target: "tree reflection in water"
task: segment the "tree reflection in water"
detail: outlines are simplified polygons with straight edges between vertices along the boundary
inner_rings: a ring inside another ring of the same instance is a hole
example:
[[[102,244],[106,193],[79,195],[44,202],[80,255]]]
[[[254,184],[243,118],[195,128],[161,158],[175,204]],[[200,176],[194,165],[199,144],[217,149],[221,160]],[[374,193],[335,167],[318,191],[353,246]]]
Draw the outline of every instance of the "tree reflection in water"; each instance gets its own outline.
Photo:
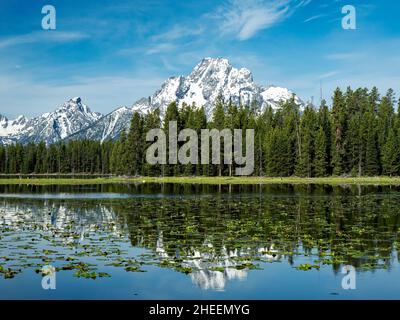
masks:
[[[126,263],[130,259],[134,259],[138,266],[154,265],[173,269],[188,274],[194,283],[204,289],[223,290],[229,280],[245,280],[249,272],[262,267],[265,263],[284,262],[296,267],[298,257],[313,256],[316,267],[332,265],[332,270],[337,274],[342,264],[351,264],[361,271],[382,268],[390,269],[392,259],[396,257],[399,226],[399,189],[391,187],[327,187],[305,186],[250,186],[241,190],[215,190],[213,186],[204,191],[181,188],[176,190],[171,186],[164,190],[144,192],[141,188],[122,192],[134,196],[121,199],[117,197],[78,199],[21,199],[4,197],[0,203],[0,224],[3,234],[0,256],[5,256],[17,247],[14,238],[20,236],[17,253],[9,259],[20,260],[27,255],[26,250],[39,254],[39,243],[49,238],[60,241],[52,245],[63,245],[66,251],[57,253],[79,259],[76,253],[83,249],[85,254]],[[126,248],[144,248],[149,250],[149,254],[133,255]],[[41,241],[26,240],[33,234],[41,234]],[[23,248],[23,243],[29,243],[29,249]],[[33,267],[30,263],[19,264],[23,266]],[[99,259],[98,264],[106,263]],[[97,192],[110,190],[93,190]],[[115,248],[120,245],[121,250]]]

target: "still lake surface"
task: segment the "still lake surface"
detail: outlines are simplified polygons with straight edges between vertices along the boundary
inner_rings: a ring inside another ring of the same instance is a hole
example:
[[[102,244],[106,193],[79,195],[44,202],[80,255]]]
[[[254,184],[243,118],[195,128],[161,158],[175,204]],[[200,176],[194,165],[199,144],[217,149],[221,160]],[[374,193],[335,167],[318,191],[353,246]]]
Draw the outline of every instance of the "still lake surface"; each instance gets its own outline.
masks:
[[[400,230],[400,186],[326,186],[304,185],[232,186],[145,184],[69,186],[0,186],[0,299],[400,299],[400,273],[398,253],[398,238]],[[56,271],[56,290],[42,289],[42,266],[52,266]],[[355,267],[356,290],[342,289],[343,268],[346,264]]]

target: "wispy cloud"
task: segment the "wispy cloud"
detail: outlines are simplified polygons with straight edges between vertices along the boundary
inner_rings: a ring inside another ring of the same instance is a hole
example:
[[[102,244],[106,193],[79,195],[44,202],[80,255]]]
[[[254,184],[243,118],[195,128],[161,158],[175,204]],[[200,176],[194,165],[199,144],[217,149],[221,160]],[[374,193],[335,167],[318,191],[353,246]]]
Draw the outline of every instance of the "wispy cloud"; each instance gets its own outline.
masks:
[[[346,61],[351,60],[358,59],[364,56],[364,55],[360,53],[349,52],[347,53],[335,53],[329,54],[325,56],[325,59],[330,60],[342,61]]]
[[[313,1],[311,0],[302,0],[294,7],[296,8],[300,7],[304,7],[308,5]]]
[[[192,27],[189,27],[181,24],[179,25],[174,25],[172,28],[165,32],[155,35],[150,39],[153,41],[172,41],[184,38],[186,37],[195,36],[201,35],[204,31],[204,27],[200,26],[196,28]]]
[[[303,21],[305,23],[313,21],[319,19],[323,17],[325,17],[325,15],[323,14],[318,14],[320,15],[315,15],[310,17],[307,19]]]
[[[133,56],[136,54],[142,54],[149,55],[160,54],[170,52],[176,49],[177,47],[174,43],[166,42],[164,43],[159,43],[151,44],[148,46],[143,48],[133,47],[121,49],[117,51],[117,54],[123,56]]]
[[[174,25],[165,31],[155,34],[149,39],[153,45],[150,49],[145,50],[145,54],[153,54],[171,51],[177,48],[182,41],[204,41],[208,36],[212,35],[229,36],[240,41],[246,40],[251,38],[261,31],[269,28],[289,17],[296,9],[307,6],[313,0],[227,0],[213,9],[202,15],[198,22],[189,21],[184,21]]]
[[[160,53],[167,52],[174,50],[176,46],[174,44],[170,43],[160,43],[146,50],[146,54],[148,54],[148,55]]]
[[[219,28],[222,35],[235,35],[237,39],[243,41],[251,38],[259,32],[259,31],[270,28],[290,16],[294,9],[308,5],[312,1],[308,0],[294,1],[296,0],[230,0],[228,3],[220,7],[217,11],[217,19],[221,20]]]
[[[289,10],[289,1],[285,0],[281,1],[272,1],[248,0],[244,1],[236,0],[231,0],[228,5],[223,6],[218,10],[218,14],[221,18],[220,30],[223,35],[232,34],[237,35],[238,40],[246,40],[254,36],[259,31],[270,27],[283,19]]]
[[[27,44],[47,42],[55,42],[61,43],[77,41],[85,39],[89,37],[89,35],[84,33],[78,32],[72,32],[50,31],[42,31],[38,32],[34,32],[26,34],[11,37],[0,39],[0,49],[3,49],[15,46]]]
[[[318,78],[322,80],[322,79],[326,79],[331,78],[341,73],[340,71],[336,70],[335,71],[331,71],[326,73],[324,73],[318,76]]]

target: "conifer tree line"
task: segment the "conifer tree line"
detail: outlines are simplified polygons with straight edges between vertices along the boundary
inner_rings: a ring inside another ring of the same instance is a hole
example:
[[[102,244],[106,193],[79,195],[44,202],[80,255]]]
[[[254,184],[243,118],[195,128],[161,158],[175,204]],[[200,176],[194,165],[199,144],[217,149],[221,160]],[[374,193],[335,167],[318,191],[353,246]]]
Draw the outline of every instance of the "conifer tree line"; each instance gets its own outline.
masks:
[[[18,143],[0,147],[0,173],[11,174],[47,173],[106,174],[133,176],[229,176],[234,174],[235,165],[221,165],[188,164],[184,165],[180,164],[151,165],[146,162],[146,150],[153,142],[146,142],[146,133],[152,128],[163,128],[168,140],[168,125],[170,121],[178,121],[178,131],[185,128],[195,129],[200,139],[201,129],[244,129],[255,129],[255,168],[252,175],[282,177],[294,176],[305,177],[345,176],[375,176],[379,175],[400,176],[400,102],[396,102],[393,90],[389,89],[385,95],[381,96],[375,87],[370,90],[363,88],[353,90],[349,87],[345,92],[338,88],[334,92],[330,109],[324,99],[319,106],[309,104],[301,111],[294,98],[281,104],[276,110],[269,107],[262,111],[256,102],[246,106],[238,106],[218,98],[212,114],[208,119],[204,107],[184,104],[180,107],[174,102],[168,105],[162,118],[159,108],[144,114],[135,112],[128,132],[122,132],[118,140],[102,142],[85,140],[61,142],[46,146],[44,143],[23,145]],[[221,143],[221,158],[223,154],[223,143]]]
[[[5,174],[51,174],[55,173],[66,174],[77,174],[81,173],[90,174],[105,174],[110,173],[110,166],[109,164],[113,143],[108,141],[102,144],[97,141],[82,140],[80,141],[60,142],[46,146],[44,142],[37,144],[31,143],[24,145],[18,143],[5,146],[0,146],[0,173]]]

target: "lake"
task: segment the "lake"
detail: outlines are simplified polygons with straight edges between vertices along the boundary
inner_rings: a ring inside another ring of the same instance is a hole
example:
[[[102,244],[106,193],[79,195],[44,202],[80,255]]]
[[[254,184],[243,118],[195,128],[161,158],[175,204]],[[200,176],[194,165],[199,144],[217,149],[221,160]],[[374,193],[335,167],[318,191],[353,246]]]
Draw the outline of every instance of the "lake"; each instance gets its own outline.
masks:
[[[400,272],[398,254],[398,239],[400,223],[400,187],[386,186],[240,185],[121,184],[117,185],[71,186],[0,186],[0,299],[400,299]],[[44,290],[42,286],[43,277],[47,277],[46,268],[52,268],[56,289]],[[343,266],[352,266],[354,289],[345,289],[342,284],[347,275]]]

